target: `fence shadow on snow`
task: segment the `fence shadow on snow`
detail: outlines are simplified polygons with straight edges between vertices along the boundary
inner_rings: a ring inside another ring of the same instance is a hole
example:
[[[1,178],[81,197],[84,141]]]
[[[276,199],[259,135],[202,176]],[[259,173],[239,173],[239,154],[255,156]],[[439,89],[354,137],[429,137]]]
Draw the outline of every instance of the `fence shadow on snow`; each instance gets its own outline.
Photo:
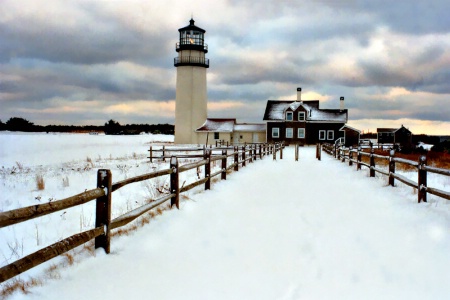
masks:
[[[73,235],[0,268],[0,284],[28,270],[81,245],[95,238],[95,248],[104,248],[106,253],[110,253],[110,247],[111,231],[129,223],[145,213],[169,200],[172,206],[179,208],[179,198],[180,194],[203,184],[206,191],[211,188],[211,179],[221,174],[221,179],[225,180],[228,172],[238,171],[240,166],[244,167],[248,164],[267,155],[273,155],[273,159],[277,159],[275,154],[280,153],[281,160],[284,144],[250,144],[240,147],[194,148],[169,148],[165,147],[158,149],[150,148],[150,160],[170,158],[169,168],[149,173],[112,183],[112,172],[107,169],[100,169],[97,173],[97,188],[63,199],[43,204],[30,206],[0,213],[0,228],[10,226],[92,201],[96,199],[96,215],[95,228]],[[115,191],[129,184],[143,181],[162,176],[170,176],[170,193],[162,196],[149,203],[128,212],[112,220],[111,219],[112,196]],[[204,177],[185,186],[179,186],[179,174],[204,165]],[[179,165],[179,158],[198,158],[199,160],[189,164]],[[220,170],[211,173],[211,162],[221,161]],[[202,151],[202,154],[185,154],[173,155],[173,153],[182,152],[188,153]],[[152,156],[158,152],[162,152],[161,156]]]

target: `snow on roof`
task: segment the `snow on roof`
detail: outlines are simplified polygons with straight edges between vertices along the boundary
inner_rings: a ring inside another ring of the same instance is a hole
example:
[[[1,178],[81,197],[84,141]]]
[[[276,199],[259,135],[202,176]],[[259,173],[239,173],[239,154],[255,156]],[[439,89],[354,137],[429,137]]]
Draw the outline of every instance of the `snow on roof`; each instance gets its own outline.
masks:
[[[236,123],[236,119],[223,119],[207,118],[204,124],[195,131],[198,132],[232,132],[236,131],[243,132],[262,132],[266,131],[266,123]]]
[[[241,124],[235,124],[234,129],[234,131],[245,132],[262,132],[266,131],[266,125],[265,123],[257,124],[239,123]]]
[[[340,131],[344,131],[345,128],[347,128],[351,130],[355,131],[359,133],[361,133],[361,131],[357,129],[347,125],[344,125],[341,129],[340,127]]]
[[[297,102],[298,101],[287,101],[283,100],[279,101],[275,100],[268,100],[265,113],[263,120],[285,120],[285,113],[286,109],[290,108],[293,110],[297,110],[301,105],[308,113],[305,120],[315,122],[341,122],[345,123],[347,121],[348,113],[347,109],[342,110],[336,109],[319,109],[319,101],[317,100]]]
[[[304,104],[301,102],[294,101],[296,102],[291,103],[291,105],[289,106],[294,112],[300,105]]]
[[[236,119],[223,119],[207,118],[207,119],[203,125],[196,130],[196,132],[233,132],[235,123],[236,123]]]

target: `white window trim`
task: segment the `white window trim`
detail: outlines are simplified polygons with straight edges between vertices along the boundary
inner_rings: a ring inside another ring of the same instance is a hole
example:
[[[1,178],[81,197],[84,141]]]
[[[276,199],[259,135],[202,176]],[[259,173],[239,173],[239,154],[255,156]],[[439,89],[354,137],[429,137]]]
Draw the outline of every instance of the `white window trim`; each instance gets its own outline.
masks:
[[[293,138],[293,128],[286,128],[286,138]],[[288,130],[290,130],[290,135],[288,135]]]
[[[326,138],[326,130],[319,130],[319,140],[325,140]],[[323,132],[323,137],[322,135]]]
[[[298,120],[304,122],[306,119],[306,113],[303,111],[299,112],[298,113]],[[303,115],[303,119],[299,116],[302,115]]]
[[[285,120],[287,121],[293,121],[293,112],[289,111],[287,113],[286,111]],[[290,114],[291,115],[291,119],[289,120],[288,118],[288,114]]]
[[[334,140],[334,131],[332,130],[328,130],[327,133],[327,140]],[[331,139],[330,136],[330,132],[331,134]]]
[[[272,138],[279,138],[280,136],[279,132],[279,128],[277,127],[273,127],[272,130]]]
[[[298,128],[297,137],[301,139],[304,139],[305,137],[305,128]],[[300,133],[302,130],[303,136],[300,135]]]

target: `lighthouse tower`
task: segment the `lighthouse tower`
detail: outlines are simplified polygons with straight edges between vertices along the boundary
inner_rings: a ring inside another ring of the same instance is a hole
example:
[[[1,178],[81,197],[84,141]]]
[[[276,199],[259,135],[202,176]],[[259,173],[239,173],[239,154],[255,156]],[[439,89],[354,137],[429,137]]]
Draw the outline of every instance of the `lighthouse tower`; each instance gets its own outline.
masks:
[[[204,43],[204,35],[206,31],[194,25],[194,20],[191,19],[188,26],[179,29],[179,42],[176,43],[176,51],[179,55],[174,60],[174,66],[177,67],[176,90],[175,129],[175,144],[199,144],[195,130],[201,126],[207,117],[207,99],[206,76],[206,69],[209,68],[209,60],[204,56],[208,51],[207,44]]]

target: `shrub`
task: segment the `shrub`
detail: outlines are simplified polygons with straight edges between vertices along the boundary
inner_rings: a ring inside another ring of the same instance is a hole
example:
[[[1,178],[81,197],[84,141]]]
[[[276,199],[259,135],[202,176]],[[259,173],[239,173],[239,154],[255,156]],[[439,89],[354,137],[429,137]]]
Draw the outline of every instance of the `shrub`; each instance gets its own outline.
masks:
[[[36,176],[36,181],[37,189],[40,190],[44,190],[45,188],[45,184],[43,176],[44,175],[38,174]]]

